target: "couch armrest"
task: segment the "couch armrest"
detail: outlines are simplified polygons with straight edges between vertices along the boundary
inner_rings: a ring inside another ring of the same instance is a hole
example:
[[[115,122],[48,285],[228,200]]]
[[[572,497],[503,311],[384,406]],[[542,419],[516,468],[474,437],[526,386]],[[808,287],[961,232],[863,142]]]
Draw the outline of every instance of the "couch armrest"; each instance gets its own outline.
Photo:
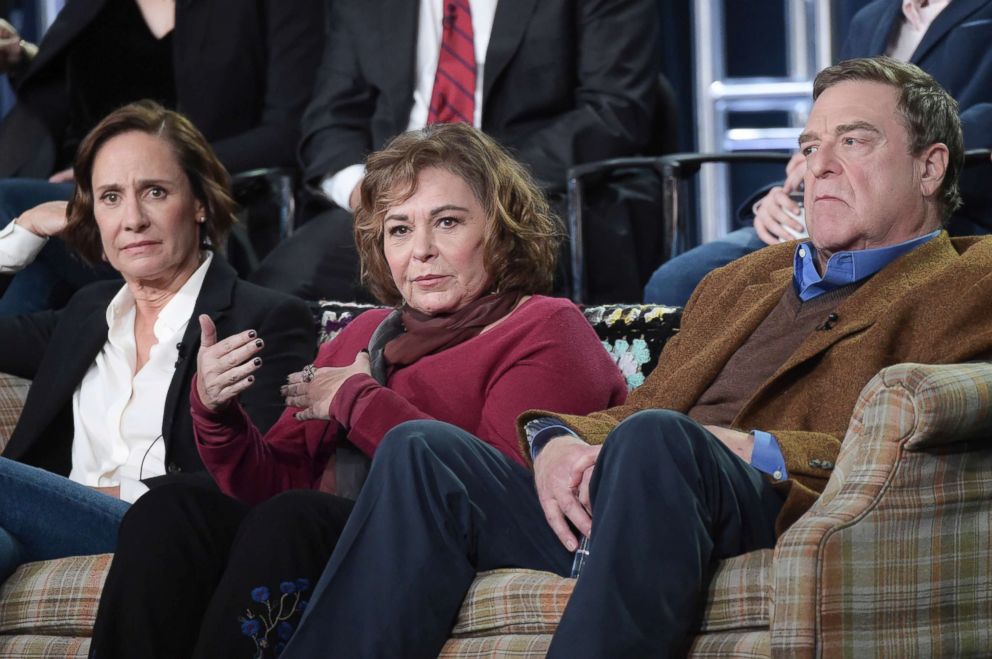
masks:
[[[883,370],[866,385],[857,404],[832,477],[819,501],[781,537],[775,551],[775,605],[772,620],[772,655],[789,656],[969,655],[992,645],[992,505],[992,441],[992,365],[984,363],[948,365],[900,364]]]
[[[19,418],[30,385],[30,381],[6,374],[0,373],[0,452],[3,451]]]

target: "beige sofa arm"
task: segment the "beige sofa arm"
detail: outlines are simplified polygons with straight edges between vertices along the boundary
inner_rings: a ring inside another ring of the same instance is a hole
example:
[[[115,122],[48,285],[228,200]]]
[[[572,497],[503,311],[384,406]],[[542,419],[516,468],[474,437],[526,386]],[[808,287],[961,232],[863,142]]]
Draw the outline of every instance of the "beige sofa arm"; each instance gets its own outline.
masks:
[[[30,386],[30,381],[6,374],[0,373],[0,452],[2,452],[13,431],[19,417]]]
[[[772,620],[772,654],[780,656],[881,656],[960,655],[992,645],[992,598],[987,597],[992,577],[992,466],[992,366],[984,362],[952,365],[902,364],[884,369],[863,389],[830,481],[817,503],[781,537],[775,551],[775,608]]]

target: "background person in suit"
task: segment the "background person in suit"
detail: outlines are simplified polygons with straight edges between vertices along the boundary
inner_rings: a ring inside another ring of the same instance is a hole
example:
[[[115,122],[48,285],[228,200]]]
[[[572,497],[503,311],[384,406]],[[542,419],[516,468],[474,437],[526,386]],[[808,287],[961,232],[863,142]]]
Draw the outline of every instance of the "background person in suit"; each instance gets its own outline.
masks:
[[[71,191],[71,164],[80,141],[106,114],[128,103],[148,97],[185,114],[208,139],[223,165],[233,173],[264,167],[295,167],[295,148],[300,136],[299,122],[310,96],[322,45],[323,0],[181,0],[163,3],[152,0],[68,0],[37,48],[29,43],[12,52],[0,50],[0,73],[11,72],[18,103],[0,126],[0,179],[0,214],[0,228],[25,210],[49,199],[67,199]],[[0,313],[17,313],[61,307],[75,290],[96,278],[115,275],[108,268],[95,272],[70,259],[58,240],[50,242],[27,270],[18,274],[0,303]]]
[[[874,0],[853,17],[839,60],[885,54],[915,64],[933,76],[958,102],[966,149],[992,147],[992,34],[992,0]],[[754,213],[753,225],[739,229],[722,238],[700,246],[663,264],[646,284],[644,299],[648,302],[684,306],[697,285],[708,272],[765,246],[795,239],[794,233],[805,230],[799,219],[799,204],[788,196],[798,190],[805,171],[805,158],[797,153],[786,167],[786,179],[782,185],[758,191],[743,207]],[[992,192],[988,185],[990,167],[972,168],[962,175],[961,186],[964,204],[947,225],[951,236],[992,233]]]
[[[75,167],[77,187],[68,206],[68,219],[57,201],[22,216],[17,230],[28,233],[40,226],[65,225],[62,235],[85,259],[98,260],[103,254],[126,282],[98,282],[79,291],[64,310],[0,319],[0,370],[33,380],[22,414],[0,461],[0,578],[22,562],[114,550],[118,522],[131,503],[152,486],[171,480],[191,478],[209,482],[194,444],[188,397],[203,325],[205,343],[218,331],[236,335],[256,359],[251,369],[256,386],[241,400],[256,424],[268,428],[283,410],[278,386],[287,373],[297,370],[312,357],[315,341],[312,316],[302,301],[237,280],[233,268],[200,244],[206,236],[216,244],[235,220],[225,171],[195,127],[179,115],[146,101],[111,113],[82,143]]]
[[[352,237],[352,210],[366,156],[397,134],[438,121],[468,121],[496,139],[528,167],[553,200],[564,191],[566,168],[585,161],[636,154],[649,142],[659,69],[657,9],[654,0],[472,0],[471,5],[465,0],[336,0],[331,7],[326,47],[312,101],[304,117],[301,153],[307,182],[320,187],[338,206],[313,218],[265,259],[251,281],[309,298],[355,299],[358,263]],[[467,102],[460,114],[431,114],[432,99],[448,71],[454,71]]]

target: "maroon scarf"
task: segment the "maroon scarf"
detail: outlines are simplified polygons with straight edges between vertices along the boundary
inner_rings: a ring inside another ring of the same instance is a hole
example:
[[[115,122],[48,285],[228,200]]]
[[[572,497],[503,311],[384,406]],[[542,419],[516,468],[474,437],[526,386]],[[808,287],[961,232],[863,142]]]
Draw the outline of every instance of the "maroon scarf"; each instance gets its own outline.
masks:
[[[405,366],[413,363],[422,357],[450,348],[478,335],[484,328],[502,318],[515,308],[522,296],[520,292],[489,294],[477,299],[466,306],[449,314],[428,315],[404,305],[401,310],[401,319],[406,331],[386,343],[384,353],[386,363],[393,367]]]

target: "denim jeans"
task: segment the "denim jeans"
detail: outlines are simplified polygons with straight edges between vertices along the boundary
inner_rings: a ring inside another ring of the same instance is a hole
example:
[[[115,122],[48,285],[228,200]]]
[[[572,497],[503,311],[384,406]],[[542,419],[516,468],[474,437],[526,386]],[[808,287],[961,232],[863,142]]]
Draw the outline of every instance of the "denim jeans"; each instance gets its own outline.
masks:
[[[732,232],[720,239],[701,245],[666,262],[653,273],[644,290],[644,302],[677,306],[684,306],[688,301],[694,289],[709,272],[766,246],[751,226]]]
[[[0,582],[21,563],[69,556],[105,553],[115,550],[119,523],[130,504],[69,480],[59,475],[0,457],[0,568],[8,571],[0,573]]]
[[[74,255],[59,238],[51,238],[31,265],[14,275],[6,291],[0,299],[0,315],[17,315],[63,307],[76,290],[94,281],[120,276],[109,265],[89,266]],[[0,179],[0,227],[5,226],[22,213],[43,202],[69,199],[73,189],[72,183],[54,184],[44,180],[26,179]]]

